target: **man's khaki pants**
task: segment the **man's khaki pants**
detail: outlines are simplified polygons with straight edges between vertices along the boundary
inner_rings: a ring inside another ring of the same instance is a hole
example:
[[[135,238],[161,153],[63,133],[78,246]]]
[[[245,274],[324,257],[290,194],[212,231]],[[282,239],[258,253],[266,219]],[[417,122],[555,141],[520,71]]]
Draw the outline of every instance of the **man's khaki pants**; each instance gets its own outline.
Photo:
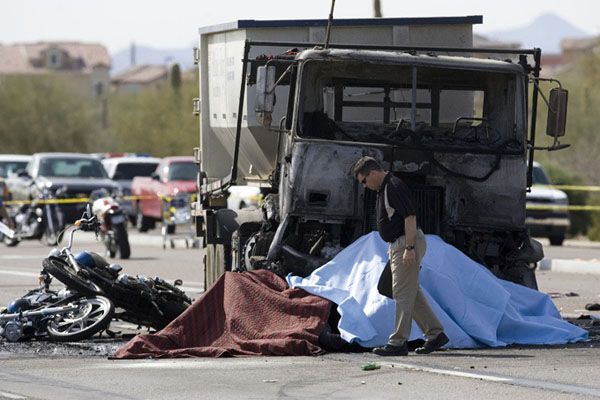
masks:
[[[443,327],[433,312],[419,286],[419,271],[421,261],[426,251],[426,241],[423,232],[418,229],[415,246],[416,263],[412,266],[405,266],[403,262],[403,254],[405,250],[405,236],[399,237],[395,242],[391,243],[388,251],[392,275],[393,296],[396,303],[395,331],[389,338],[389,345],[402,346],[409,338],[413,318],[424,333],[427,339],[433,339],[443,331]]]

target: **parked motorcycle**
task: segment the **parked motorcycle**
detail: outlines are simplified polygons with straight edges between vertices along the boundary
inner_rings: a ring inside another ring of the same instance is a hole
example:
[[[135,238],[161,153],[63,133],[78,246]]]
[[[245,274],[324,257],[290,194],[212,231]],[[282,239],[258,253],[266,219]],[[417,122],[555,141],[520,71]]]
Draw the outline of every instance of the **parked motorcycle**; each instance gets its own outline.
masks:
[[[26,240],[31,239],[42,240],[47,246],[54,246],[61,242],[62,238],[60,234],[64,226],[63,219],[63,215],[58,204],[51,202],[55,199],[61,198],[63,191],[59,190],[53,194],[48,189],[44,188],[37,199],[33,200],[31,204],[26,204],[21,206],[17,209],[16,213],[11,215],[15,226],[13,237],[3,236],[3,240],[4,244],[10,247],[17,246],[21,240]]]
[[[74,233],[80,230],[98,232],[100,225],[96,215],[90,217],[91,211],[89,205],[83,219],[77,221],[70,233],[68,246],[61,250],[55,249],[43,262],[44,270],[65,284],[68,288],[85,295],[96,296],[100,295],[109,298],[116,308],[121,311],[115,314],[116,318],[124,321],[157,329],[161,329],[178,316],[191,304],[191,300],[183,291],[176,287],[182,284],[180,279],[171,284],[158,277],[153,278],[121,274],[122,268],[119,264],[110,264],[101,256],[95,253],[84,251],[74,255],[71,250]]]
[[[34,339],[50,339],[58,342],[77,341],[87,339],[108,326],[114,312],[114,306],[106,297],[100,296],[85,297],[65,289],[58,292],[49,289],[49,282],[51,278],[47,277],[47,284],[43,287],[32,290],[22,297],[10,302],[7,308],[0,313],[0,336],[11,342]]]
[[[90,202],[92,205],[92,212],[97,218],[100,223],[99,233],[102,241],[106,247],[108,256],[112,258],[118,253],[121,259],[129,259],[131,252],[126,225],[126,218],[119,204],[109,193],[106,189],[96,189],[90,195]]]

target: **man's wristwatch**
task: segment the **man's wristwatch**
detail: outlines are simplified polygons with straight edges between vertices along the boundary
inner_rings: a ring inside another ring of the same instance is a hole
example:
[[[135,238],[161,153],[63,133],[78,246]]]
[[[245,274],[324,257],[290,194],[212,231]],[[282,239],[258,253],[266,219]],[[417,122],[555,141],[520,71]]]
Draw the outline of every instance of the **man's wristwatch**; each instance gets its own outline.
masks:
[[[414,250],[415,248],[415,246],[413,245],[407,245],[406,247],[405,245],[405,250]]]

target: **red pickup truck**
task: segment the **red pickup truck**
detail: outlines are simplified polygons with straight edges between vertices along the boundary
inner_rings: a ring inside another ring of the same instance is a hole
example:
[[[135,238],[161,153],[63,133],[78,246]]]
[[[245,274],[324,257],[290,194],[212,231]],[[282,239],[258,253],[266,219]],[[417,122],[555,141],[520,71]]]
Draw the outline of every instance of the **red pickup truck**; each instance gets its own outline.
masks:
[[[165,220],[165,205],[181,206],[175,204],[176,201],[189,200],[189,196],[197,192],[197,186],[196,182],[198,169],[193,157],[179,156],[163,158],[151,177],[135,177],[132,182],[131,191],[132,196],[140,197],[133,203],[136,214],[136,227],[142,233],[154,228],[156,221],[162,221],[170,233],[174,232],[176,222],[173,215],[169,215],[169,220]]]

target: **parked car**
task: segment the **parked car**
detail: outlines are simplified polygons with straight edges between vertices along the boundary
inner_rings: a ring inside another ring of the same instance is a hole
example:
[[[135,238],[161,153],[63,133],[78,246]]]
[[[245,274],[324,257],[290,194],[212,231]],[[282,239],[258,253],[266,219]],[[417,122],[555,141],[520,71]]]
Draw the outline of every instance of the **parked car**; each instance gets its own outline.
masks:
[[[16,176],[10,177],[8,181],[13,200],[31,200],[39,198],[41,193],[55,194],[60,191],[61,197],[70,199],[75,198],[87,199],[93,190],[105,188],[112,193],[118,193],[118,185],[109,179],[100,161],[91,155],[74,153],[38,153],[33,155],[25,170],[18,171]],[[86,202],[81,202],[62,204],[60,208],[63,216],[63,220],[65,224],[71,223],[80,217],[84,210]]]
[[[159,221],[166,225],[169,233],[173,233],[176,227],[171,221],[163,220],[166,210],[171,209],[169,201],[173,201],[175,209],[180,209],[181,203],[187,195],[188,198],[197,191],[197,178],[198,168],[193,157],[181,156],[163,158],[151,177],[135,177],[132,182],[131,191],[133,196],[141,196],[141,199],[135,202],[136,218],[136,226],[140,232],[144,232],[155,227],[155,223]]]
[[[0,178],[6,178],[14,174],[19,170],[25,169],[26,166],[32,157],[28,155],[8,154],[0,154]]]
[[[4,200],[10,200],[11,197],[9,188],[6,181],[8,177],[15,175],[18,170],[24,170],[26,166],[31,159],[31,156],[27,155],[9,154],[0,154],[0,196],[2,196]]]
[[[532,236],[543,237],[547,237],[552,245],[558,246],[562,245],[570,225],[570,219],[568,211],[564,209],[541,209],[537,210],[528,208],[526,215],[526,224]],[[539,162],[534,162],[533,167],[533,185],[530,192],[526,195],[527,201],[527,205],[555,206],[569,206],[568,197],[566,193],[560,190],[550,187],[551,182],[547,174]]]
[[[123,196],[131,196],[131,186],[133,179],[137,176],[150,177],[157,167],[160,162],[160,158],[148,157],[114,157],[102,159],[102,163],[109,177],[118,184]],[[135,222],[135,217],[136,213],[133,205],[133,201],[129,199],[124,199],[119,203],[124,214],[128,216],[131,222]]]

